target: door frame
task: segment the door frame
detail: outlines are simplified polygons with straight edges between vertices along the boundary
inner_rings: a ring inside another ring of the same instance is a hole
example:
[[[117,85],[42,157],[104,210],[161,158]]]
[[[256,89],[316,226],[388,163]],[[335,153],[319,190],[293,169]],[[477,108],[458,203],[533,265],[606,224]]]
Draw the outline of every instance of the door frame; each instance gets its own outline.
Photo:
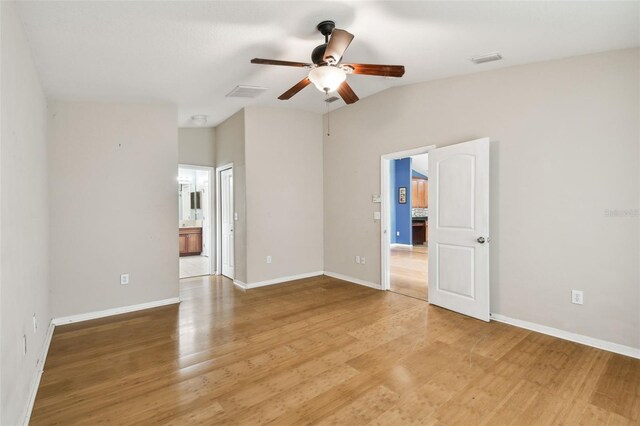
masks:
[[[222,265],[221,250],[222,242],[221,205],[221,181],[220,176],[222,171],[232,169],[233,173],[234,163],[232,162],[216,168],[215,183],[216,191],[216,267],[216,275],[222,275]],[[235,208],[233,208],[234,214],[233,219],[235,222]],[[235,185],[233,182],[231,190],[233,191]],[[234,253],[235,251],[235,237],[234,239]],[[235,202],[235,195],[234,198],[234,204]]]
[[[381,218],[380,222],[381,236],[381,290],[390,290],[390,236],[388,227],[390,226],[391,218],[390,193],[390,178],[389,174],[390,162],[394,160],[428,153],[431,150],[435,149],[436,145],[430,145],[412,149],[381,155],[380,165],[381,175]]]
[[[188,168],[198,170],[203,170],[208,172],[208,180],[210,184],[208,197],[209,203],[209,212],[211,217],[210,222],[211,222],[209,236],[210,252],[213,247],[214,235],[214,229],[215,229],[213,221],[214,203],[214,198],[212,192],[214,188],[215,183],[213,177],[214,168],[209,166],[202,166],[182,163],[178,163],[178,168]],[[209,256],[209,275],[214,275],[216,270],[214,261],[213,256]]]

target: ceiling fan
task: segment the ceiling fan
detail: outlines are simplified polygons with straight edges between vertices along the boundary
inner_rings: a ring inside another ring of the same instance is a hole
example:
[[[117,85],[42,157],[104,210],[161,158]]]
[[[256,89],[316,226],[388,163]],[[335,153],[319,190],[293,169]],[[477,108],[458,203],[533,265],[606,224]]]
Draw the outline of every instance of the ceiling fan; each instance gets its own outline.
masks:
[[[359,99],[347,82],[347,74],[357,74],[390,77],[402,77],[405,71],[403,65],[349,64],[343,64],[341,61],[346,50],[355,36],[344,30],[335,28],[335,22],[328,20],[318,24],[316,28],[325,38],[325,43],[316,47],[311,54],[312,63],[295,62],[256,58],[252,59],[250,63],[257,64],[274,65],[310,68],[309,75],[277,98],[281,100],[288,100],[312,82],[319,90],[328,94],[337,90],[342,99],[348,104],[356,103]]]

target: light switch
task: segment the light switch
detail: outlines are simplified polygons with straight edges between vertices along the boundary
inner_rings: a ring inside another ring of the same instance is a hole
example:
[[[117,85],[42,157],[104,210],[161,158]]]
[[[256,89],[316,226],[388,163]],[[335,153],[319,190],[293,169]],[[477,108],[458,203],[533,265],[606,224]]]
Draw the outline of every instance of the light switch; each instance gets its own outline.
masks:
[[[374,220],[380,220],[381,218],[381,212],[377,211],[375,212],[374,213]]]

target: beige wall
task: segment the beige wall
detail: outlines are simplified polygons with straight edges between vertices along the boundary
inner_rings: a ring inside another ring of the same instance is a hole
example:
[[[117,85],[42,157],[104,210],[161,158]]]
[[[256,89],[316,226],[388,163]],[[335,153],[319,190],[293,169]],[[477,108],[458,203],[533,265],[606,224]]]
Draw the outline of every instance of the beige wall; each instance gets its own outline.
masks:
[[[245,109],[246,148],[247,228],[247,268],[249,284],[323,270],[323,240],[322,117],[318,114],[288,109],[250,107]],[[266,264],[266,256],[272,256],[272,264]]]
[[[178,131],[178,160],[180,164],[184,164],[204,166],[215,167],[215,128],[180,128]]]
[[[54,318],[178,297],[178,215],[176,185],[178,153],[177,139],[176,108],[170,105],[142,104],[51,102],[49,106],[49,141],[52,308]],[[130,285],[120,286],[120,273],[130,273]]]
[[[606,217],[605,210],[639,209],[639,50],[633,49],[520,66],[387,90],[331,114],[332,135],[324,140],[325,269],[375,283],[380,283],[380,226],[370,218],[379,205],[371,203],[371,195],[380,193],[380,155],[432,144],[442,146],[486,136],[492,138],[491,231],[491,312],[633,347],[640,348],[639,217]],[[570,289],[584,290],[584,306],[570,304]],[[367,265],[356,265],[353,260],[355,254],[368,256]]]
[[[50,320],[49,301],[50,284],[49,279],[48,212],[46,121],[46,102],[26,40],[13,2],[1,2],[1,9],[1,143],[0,204],[1,208],[0,287],[1,300],[0,331],[1,360],[0,381],[0,425],[21,424],[28,405],[28,399]],[[27,337],[27,354],[23,355],[23,335]],[[32,318],[35,313],[39,328],[34,332]]]
[[[245,111],[241,110],[226,120],[215,128],[215,150],[216,168],[230,163],[234,164],[233,178],[234,190],[234,209],[238,216],[234,229],[234,255],[235,279],[246,284],[247,278],[247,265],[246,209],[246,178],[245,155]]]

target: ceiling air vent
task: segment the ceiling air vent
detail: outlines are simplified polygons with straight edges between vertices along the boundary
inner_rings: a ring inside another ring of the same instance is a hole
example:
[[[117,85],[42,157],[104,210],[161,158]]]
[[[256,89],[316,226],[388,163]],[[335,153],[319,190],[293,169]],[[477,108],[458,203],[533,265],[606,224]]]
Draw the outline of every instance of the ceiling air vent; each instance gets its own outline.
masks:
[[[333,97],[326,98],[324,101],[324,102],[329,103],[335,102],[335,101],[339,100],[339,98],[335,96],[331,96]]]
[[[484,55],[473,57],[471,59],[472,62],[476,64],[480,64],[488,62],[497,61],[502,59],[501,53],[495,52]]]
[[[238,85],[230,92],[225,96],[227,97],[250,98],[254,98],[265,92],[268,89],[264,87]]]

